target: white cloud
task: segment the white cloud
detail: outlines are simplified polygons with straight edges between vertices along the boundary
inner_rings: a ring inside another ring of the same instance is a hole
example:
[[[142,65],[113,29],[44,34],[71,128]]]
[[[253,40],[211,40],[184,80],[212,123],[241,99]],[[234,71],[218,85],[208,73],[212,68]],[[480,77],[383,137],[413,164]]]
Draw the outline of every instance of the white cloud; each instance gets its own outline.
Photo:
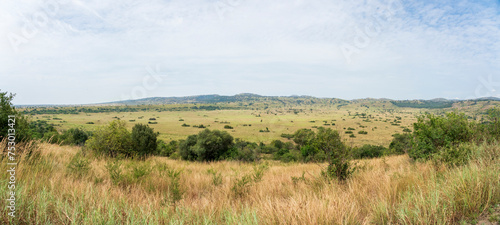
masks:
[[[179,96],[211,93],[228,94],[247,92],[268,95],[281,95],[302,94],[346,98],[376,97],[399,98],[467,97],[473,95],[479,83],[478,76],[489,74],[499,77],[500,19],[498,2],[452,1],[439,2],[382,0],[353,1],[339,0],[286,1],[170,0],[127,1],[113,2],[109,1],[53,0],[16,1],[7,0],[0,7],[0,89],[18,93],[15,104],[48,103],[88,103],[119,100],[122,95],[129,94],[134,87],[141,86],[141,81],[147,74],[146,67],[160,64],[163,71],[176,71],[157,88],[147,92],[147,96]],[[344,45],[352,46],[355,51],[348,62],[340,47]],[[18,40],[13,46],[11,40]]]

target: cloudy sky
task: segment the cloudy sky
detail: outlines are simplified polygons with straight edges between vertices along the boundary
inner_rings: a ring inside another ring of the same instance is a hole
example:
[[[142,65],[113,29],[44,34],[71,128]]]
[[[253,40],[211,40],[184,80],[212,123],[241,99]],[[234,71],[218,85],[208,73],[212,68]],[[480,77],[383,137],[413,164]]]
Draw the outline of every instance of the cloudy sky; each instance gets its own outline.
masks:
[[[0,6],[0,90],[17,93],[14,104],[76,104],[105,102],[156,96],[183,96],[207,94],[233,95],[240,93],[253,93],[272,96],[303,95],[349,99],[364,98],[420,99],[443,98],[472,98],[488,96],[500,96],[500,1],[433,1],[381,0],[352,1],[348,0],[146,0],[141,1],[55,0],[3,0]]]

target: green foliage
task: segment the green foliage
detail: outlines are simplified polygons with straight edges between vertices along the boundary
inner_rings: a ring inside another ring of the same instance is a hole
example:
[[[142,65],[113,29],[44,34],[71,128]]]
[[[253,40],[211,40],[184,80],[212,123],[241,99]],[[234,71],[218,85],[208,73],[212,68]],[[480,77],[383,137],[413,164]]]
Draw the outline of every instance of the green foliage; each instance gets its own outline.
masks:
[[[246,175],[245,175],[240,178],[236,178],[234,182],[233,183],[231,190],[236,197],[242,197],[249,193],[249,188],[251,185],[252,180],[252,176],[248,174]]]
[[[67,168],[68,172],[74,174],[78,177],[81,177],[87,174],[90,169],[90,163],[83,155],[82,157],[81,151],[74,156],[72,158],[67,166]]]
[[[162,140],[158,140],[157,142],[157,146],[156,155],[162,156],[169,157],[175,152],[177,151],[179,144],[179,142],[175,140],[170,141],[168,144],[166,143]]]
[[[225,125],[224,128],[225,129],[233,129],[233,127],[229,125]]]
[[[310,129],[300,129],[296,131],[293,136],[294,137],[294,141],[298,146],[299,150],[302,146],[306,145],[311,144],[315,138],[315,132]]]
[[[438,163],[443,163],[448,166],[460,166],[464,165],[468,163],[472,156],[472,150],[474,147],[469,143],[460,143],[459,145],[443,148],[437,153],[433,155],[433,160]]]
[[[132,171],[132,175],[133,179],[138,180],[150,174],[152,171],[151,167],[147,164],[141,164],[134,167],[133,167]]]
[[[14,115],[15,117],[15,127],[14,125],[16,141],[19,142],[24,141],[28,141],[32,139],[33,135],[31,130],[29,126],[29,122],[28,118],[21,113],[16,110],[12,103],[12,101],[15,95],[11,93],[3,92],[2,93],[0,89],[0,140],[8,136],[8,130],[13,128],[9,126],[9,116]]]
[[[283,138],[287,138],[289,140],[292,138],[294,138],[294,135],[292,134],[281,133],[283,134],[279,135]]]
[[[262,181],[262,177],[263,177],[265,171],[269,169],[269,165],[267,164],[262,164],[258,165],[255,165],[253,166],[254,174],[252,175],[253,179],[253,181],[257,183],[258,182]]]
[[[356,169],[350,162],[348,149],[342,141],[340,136],[338,132],[329,128],[328,129],[320,128],[316,136],[316,143],[319,148],[325,152],[327,156],[328,165],[327,169],[322,173],[328,178],[334,178],[338,180],[343,181],[349,178]]]
[[[157,139],[158,133],[151,128],[147,125],[137,124],[133,127],[131,135],[132,147],[133,147],[132,152],[137,155],[141,157],[155,153],[157,149]]]
[[[473,140],[476,130],[473,123],[468,121],[466,116],[462,114],[453,113],[447,113],[445,117],[428,114],[425,116],[421,116],[417,117],[417,121],[414,125],[414,140],[412,148],[408,152],[410,157],[414,159],[429,159],[433,154],[438,153],[439,149],[454,147],[460,143],[469,142]]]
[[[260,147],[255,143],[250,142],[241,140],[242,139],[236,138],[235,143],[231,148],[223,157],[223,158],[248,162],[256,161],[260,159],[259,155]]]
[[[91,135],[90,133],[80,128],[72,128],[70,129],[65,131],[59,136],[59,140],[64,144],[73,145],[83,146],[89,138]]]
[[[121,162],[118,160],[111,160],[107,162],[106,166],[106,170],[107,170],[113,184],[117,185],[121,183],[124,179],[121,168]]]
[[[305,172],[303,171],[301,176],[299,177],[291,176],[291,179],[294,185],[296,185],[301,181],[305,183],[309,182],[308,181],[305,177]]]
[[[233,146],[233,138],[230,134],[225,131],[213,130],[206,129],[195,135],[191,135],[185,140],[181,141],[179,148],[179,152],[182,158],[186,160],[209,161],[221,160],[228,156],[228,152]]]
[[[115,120],[111,122],[110,121],[109,125],[98,128],[94,133],[92,137],[86,142],[86,147],[91,150],[98,154],[114,157],[121,155],[128,156],[132,156],[132,148],[133,144],[130,132],[127,131],[125,122],[117,120]]]
[[[358,134],[362,134],[365,135],[369,133],[366,131],[358,131]]]
[[[393,139],[389,146],[389,149],[388,153],[391,154],[404,154],[409,152],[412,146],[412,135],[407,133],[403,134],[396,134],[392,135]]]
[[[181,189],[180,179],[182,171],[183,170],[167,169],[167,175],[170,179],[169,188],[169,202],[174,206],[172,207],[176,208],[177,204],[183,197],[183,195],[185,191]]]
[[[352,149],[352,157],[358,159],[376,158],[379,157],[383,156],[384,154],[387,150],[385,147],[381,146],[379,146],[366,144],[360,147]]]
[[[218,186],[222,184],[223,180],[222,178],[222,174],[219,172],[218,172],[214,169],[208,169],[207,173],[208,172],[211,176],[212,174],[212,183],[214,186]]]

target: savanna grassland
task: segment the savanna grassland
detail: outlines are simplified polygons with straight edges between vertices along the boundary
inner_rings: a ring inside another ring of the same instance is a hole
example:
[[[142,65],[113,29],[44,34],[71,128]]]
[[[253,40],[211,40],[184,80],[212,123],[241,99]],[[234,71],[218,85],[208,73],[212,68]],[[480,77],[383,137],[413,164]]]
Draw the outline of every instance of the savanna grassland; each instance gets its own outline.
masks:
[[[0,211],[1,224],[426,224],[475,224],[479,222],[498,224],[500,220],[495,211],[500,209],[500,144],[496,135],[486,141],[479,141],[479,132],[498,135],[500,128],[490,121],[484,126],[491,130],[475,128],[488,119],[487,110],[499,105],[497,101],[453,102],[440,103],[398,102],[371,99],[348,101],[302,98],[294,100],[277,98],[273,100],[256,100],[237,102],[148,104],[144,105],[117,105],[23,108],[33,121],[40,120],[54,125],[59,132],[73,128],[102,132],[101,128],[113,121],[121,120],[129,130],[138,123],[147,124],[165,141],[184,139],[203,130],[199,125],[214,130],[224,130],[236,138],[252,142],[262,142],[268,145],[274,140],[286,142],[300,142],[281,134],[292,134],[303,128],[317,130],[317,143],[331,143],[318,137],[321,132],[328,133],[322,127],[338,130],[347,150],[367,144],[389,147],[395,133],[412,133],[416,122],[420,123],[420,137],[438,135],[450,139],[446,131],[457,129],[462,142],[444,147],[429,159],[415,160],[420,152],[414,153],[385,154],[374,159],[354,159],[345,165],[352,166],[347,179],[331,179],[326,173],[332,164],[328,159],[307,162],[298,160],[289,162],[260,157],[249,162],[234,160],[210,161],[186,161],[176,157],[151,156],[143,158],[106,156],[90,151],[91,146],[51,144],[37,139],[17,145],[19,165],[16,172],[17,216],[11,219],[4,207]],[[292,145],[293,151],[300,155],[302,150],[323,147],[314,143],[302,148]],[[0,186],[7,186],[9,174],[0,172]],[[0,169],[6,172],[8,159],[3,155]],[[428,117],[419,121],[417,117],[427,113],[443,117]],[[432,130],[433,123],[441,124],[442,133]],[[0,195],[7,196],[7,189],[0,187]],[[0,147],[4,150],[8,143],[4,140]],[[439,138],[431,137],[434,142],[439,142]]]
[[[343,182],[322,179],[320,172],[325,164],[282,163],[274,161],[264,161],[252,164],[229,161],[203,163],[174,160],[163,157],[151,157],[144,161],[126,159],[118,160],[78,156],[79,147],[62,146],[33,142],[30,147],[25,147],[17,173],[18,215],[14,220],[8,216],[5,207],[1,211],[2,224],[455,224],[468,221],[477,222],[479,215],[494,207],[500,199],[500,163],[498,159],[500,148],[498,144],[473,146],[476,157],[466,166],[457,168],[437,167],[429,162],[425,163],[411,162],[405,155],[358,161],[359,168],[350,180]],[[1,186],[7,186],[7,173],[1,173]],[[4,157],[1,170],[7,171],[6,159]],[[117,165],[115,173],[111,173],[109,168]],[[1,195],[6,196],[5,189],[1,188]]]
[[[79,127],[90,130],[118,119],[126,121],[129,128],[133,127],[135,123],[145,123],[152,122],[158,124],[148,124],[161,134],[159,138],[166,141],[184,139],[189,135],[196,134],[201,130],[194,126],[202,125],[210,129],[226,130],[233,136],[247,141],[268,143],[273,140],[289,141],[285,138],[281,138],[281,134],[289,134],[303,128],[313,129],[321,126],[342,131],[350,127],[354,128],[355,138],[349,138],[349,135],[344,135],[348,142],[356,146],[366,144],[389,145],[393,133],[403,133],[404,128],[411,128],[415,115],[438,110],[389,107],[390,103],[370,103],[371,107],[364,101],[358,103],[346,104],[334,104],[326,106],[306,105],[308,106],[292,105],[288,107],[245,109],[199,110],[168,111],[169,108],[176,107],[171,105],[157,106],[137,106],[141,112],[107,112],[68,114],[57,113],[32,115],[34,120],[44,120],[57,126],[61,130]],[[231,126],[233,129],[224,129],[226,125]],[[197,105],[181,105],[189,108]],[[366,131],[367,134],[358,134],[359,131]]]

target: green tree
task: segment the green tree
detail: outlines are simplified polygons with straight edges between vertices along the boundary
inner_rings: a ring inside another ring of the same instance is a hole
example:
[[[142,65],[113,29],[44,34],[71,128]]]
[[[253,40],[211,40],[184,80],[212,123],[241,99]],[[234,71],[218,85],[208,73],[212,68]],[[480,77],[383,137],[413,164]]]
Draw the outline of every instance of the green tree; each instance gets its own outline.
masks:
[[[130,133],[126,128],[125,122],[119,120],[115,120],[111,122],[106,126],[103,126],[97,129],[89,140],[87,141],[85,146],[89,149],[99,154],[115,157],[119,155],[130,156],[132,155],[132,141]]]
[[[157,136],[160,135],[147,125],[141,124],[137,124],[133,127],[132,131],[131,136],[133,146],[133,150],[132,151],[139,156],[143,157],[144,156],[153,154],[157,149]]]
[[[447,114],[443,117],[430,114],[417,117],[417,121],[414,125],[414,141],[411,148],[408,152],[409,156],[414,159],[428,159],[438,152],[442,148],[449,148],[458,145],[458,144],[472,141],[476,133],[475,124],[468,121],[467,117],[463,114],[459,114],[452,112]]]
[[[393,139],[391,142],[389,146],[389,154],[403,154],[408,153],[412,146],[412,135],[408,133],[400,134],[399,133],[392,135]]]
[[[298,145],[298,149],[301,149],[302,147],[303,146],[311,144],[314,141],[316,133],[310,129],[307,129],[303,128],[305,129],[300,129],[295,132],[293,136],[295,136],[294,137],[293,141]]]
[[[71,129],[64,131],[62,135],[60,135],[60,138],[63,142],[63,144],[72,145],[76,145],[83,146],[85,143],[89,138],[90,134],[86,131],[80,128],[71,128]]]
[[[349,156],[349,149],[342,141],[338,131],[334,130],[330,128],[326,129],[320,126],[316,135],[315,144],[318,148],[326,153],[326,157],[329,164],[327,170],[323,173],[328,177],[335,178],[341,181],[348,179],[351,174],[355,171],[355,167],[351,164]]]
[[[22,141],[27,141],[32,139],[32,133],[29,126],[29,122],[28,118],[23,115],[22,113],[17,111],[13,105],[12,101],[15,96],[15,94],[0,91],[0,140],[8,136],[8,129],[13,129],[9,125],[9,116],[15,115],[15,135],[17,142]]]
[[[213,130],[206,129],[195,135],[190,135],[186,140],[182,141],[179,147],[179,152],[182,158],[186,160],[211,161],[224,159],[223,158],[229,154],[227,154],[229,150],[233,147],[233,138],[230,134],[225,131]]]

